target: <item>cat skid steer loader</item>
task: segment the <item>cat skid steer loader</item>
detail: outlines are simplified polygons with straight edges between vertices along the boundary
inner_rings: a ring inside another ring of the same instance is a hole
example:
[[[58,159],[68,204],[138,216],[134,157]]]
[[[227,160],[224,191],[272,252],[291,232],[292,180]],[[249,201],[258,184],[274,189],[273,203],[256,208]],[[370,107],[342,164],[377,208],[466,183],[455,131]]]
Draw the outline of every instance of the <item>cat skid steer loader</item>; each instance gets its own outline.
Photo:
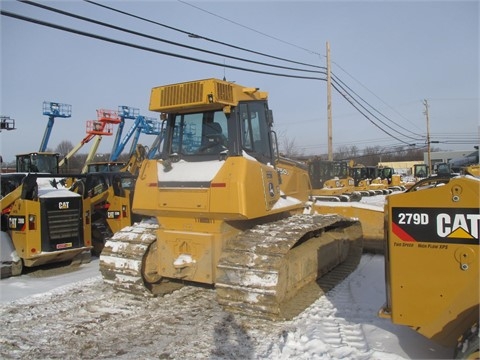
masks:
[[[15,173],[1,175],[1,186],[2,196],[0,200],[1,214],[0,250],[1,278],[6,277],[20,275],[24,267],[33,267],[49,263],[56,263],[66,261],[73,261],[77,263],[89,262],[91,246],[90,227],[88,220],[88,212],[83,203],[81,196],[70,191],[59,184],[53,174]]]
[[[406,325],[423,335],[445,346],[455,347],[455,357],[460,358],[479,359],[479,242],[480,220],[479,197],[480,179],[468,176],[446,177],[434,176],[418,182],[406,192],[388,196],[385,208],[385,226],[387,245],[385,260],[387,301],[378,315],[389,319],[396,324]]]

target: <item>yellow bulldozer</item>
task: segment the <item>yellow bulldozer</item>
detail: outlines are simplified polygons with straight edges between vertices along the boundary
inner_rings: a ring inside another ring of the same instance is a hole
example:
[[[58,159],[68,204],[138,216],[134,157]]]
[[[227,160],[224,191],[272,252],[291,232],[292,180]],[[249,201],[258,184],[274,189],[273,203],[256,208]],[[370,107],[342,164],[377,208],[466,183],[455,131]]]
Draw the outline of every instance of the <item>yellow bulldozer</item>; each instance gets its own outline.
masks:
[[[311,186],[307,167],[303,164],[280,157],[273,125],[273,116],[268,107],[267,92],[216,79],[206,79],[152,88],[149,109],[161,113],[160,118],[165,121],[165,136],[157,159],[144,159],[137,177],[132,208],[133,212],[150,218],[118,231],[107,241],[100,257],[100,268],[104,281],[120,291],[148,295],[169,291],[172,285],[198,283],[215,286],[218,302],[230,311],[273,319],[293,317],[306,307],[304,289],[313,286],[320,293],[327,290],[346,276],[357,266],[362,250],[362,229],[359,221],[333,214],[319,215],[315,204],[310,200]],[[297,302],[299,295],[303,301]]]
[[[312,195],[315,199],[325,201],[347,202],[352,201],[360,201],[362,197],[361,193],[354,190],[354,179],[348,175],[349,169],[349,165],[347,161],[335,161],[323,160],[317,157],[308,159],[307,163],[309,171],[311,183],[313,188]]]
[[[388,196],[385,211],[386,252],[385,256],[387,300],[379,315],[390,320],[396,324],[406,325],[423,335],[445,346],[455,347],[455,358],[479,359],[479,242],[480,220],[479,198],[480,180],[472,176],[434,176],[419,181],[405,192]]]

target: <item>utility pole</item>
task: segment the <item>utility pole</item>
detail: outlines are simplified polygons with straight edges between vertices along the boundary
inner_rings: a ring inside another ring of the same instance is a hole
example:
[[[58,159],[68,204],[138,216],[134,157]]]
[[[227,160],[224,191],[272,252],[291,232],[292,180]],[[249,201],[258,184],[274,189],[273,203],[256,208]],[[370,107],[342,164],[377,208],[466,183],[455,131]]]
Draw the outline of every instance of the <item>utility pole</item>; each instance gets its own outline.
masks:
[[[326,44],[327,68],[327,108],[328,130],[328,160],[333,162],[333,155],[332,134],[332,114],[331,91],[331,69],[330,50],[330,46],[328,40]]]
[[[429,174],[432,174],[431,158],[430,141],[429,121],[428,103],[426,99],[425,99],[423,103],[425,107],[424,115],[425,114],[426,115],[427,131],[427,154],[428,164]]]

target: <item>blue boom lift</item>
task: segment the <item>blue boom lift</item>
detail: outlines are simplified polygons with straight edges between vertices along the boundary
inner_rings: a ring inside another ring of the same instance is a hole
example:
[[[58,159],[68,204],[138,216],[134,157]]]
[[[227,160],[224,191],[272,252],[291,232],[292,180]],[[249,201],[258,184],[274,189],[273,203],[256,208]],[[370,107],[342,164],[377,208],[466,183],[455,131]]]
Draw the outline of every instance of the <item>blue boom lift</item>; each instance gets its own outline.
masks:
[[[67,104],[63,104],[55,102],[51,102],[43,101],[43,115],[49,116],[49,118],[42,141],[40,145],[39,152],[45,152],[46,150],[51,133],[54,123],[54,119],[57,117],[63,118],[67,118],[71,117],[72,111],[72,106]]]

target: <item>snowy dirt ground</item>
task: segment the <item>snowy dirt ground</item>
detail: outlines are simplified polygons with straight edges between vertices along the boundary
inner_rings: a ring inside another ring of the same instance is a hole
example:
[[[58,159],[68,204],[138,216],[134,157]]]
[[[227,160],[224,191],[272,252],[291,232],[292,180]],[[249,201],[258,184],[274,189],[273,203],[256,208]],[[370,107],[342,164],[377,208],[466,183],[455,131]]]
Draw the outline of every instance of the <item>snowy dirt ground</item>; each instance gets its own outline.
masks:
[[[37,293],[0,303],[0,358],[5,359],[379,359],[431,359],[450,358],[453,350],[440,347],[406,327],[394,325],[388,320],[378,318],[376,314],[385,300],[383,256],[366,254],[355,272],[325,296],[320,298],[296,318],[290,321],[273,322],[227,313],[217,304],[214,289],[188,286],[164,297],[142,298],[115,291],[104,283],[97,272],[85,272],[86,278],[53,289],[49,279],[34,277],[25,282],[27,277],[5,279],[0,282],[2,295],[16,291],[16,287],[38,287]],[[87,268],[98,267],[98,261],[93,261]]]

